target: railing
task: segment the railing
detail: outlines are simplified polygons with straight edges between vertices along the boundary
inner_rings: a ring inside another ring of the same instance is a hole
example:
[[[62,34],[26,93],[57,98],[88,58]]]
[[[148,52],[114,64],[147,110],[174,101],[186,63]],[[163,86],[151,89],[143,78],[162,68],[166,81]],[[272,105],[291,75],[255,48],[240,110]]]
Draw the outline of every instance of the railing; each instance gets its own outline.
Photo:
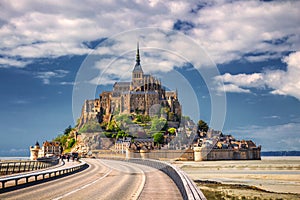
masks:
[[[20,180],[23,180],[21,184],[25,184],[34,182],[39,181],[43,181],[43,180],[52,178],[72,173],[79,171],[88,167],[88,164],[82,161],[81,162],[81,163],[77,165],[65,168],[59,169],[53,169],[35,172],[6,177],[0,179],[1,184],[0,193],[6,189],[13,186],[17,186],[20,185]],[[7,188],[7,183],[10,183],[8,187]]]
[[[166,174],[174,181],[178,188],[184,200],[206,200],[206,198],[201,191],[195,184],[184,172],[170,164],[169,163],[156,160],[146,159],[125,159],[111,158],[107,157],[104,159],[109,159],[120,160],[148,166],[155,168],[165,173]]]
[[[0,162],[0,176],[3,175],[7,175],[17,173],[32,171],[46,168],[51,167],[58,164],[59,163],[59,159],[55,158],[56,159],[51,159],[36,161],[25,161],[7,162]]]

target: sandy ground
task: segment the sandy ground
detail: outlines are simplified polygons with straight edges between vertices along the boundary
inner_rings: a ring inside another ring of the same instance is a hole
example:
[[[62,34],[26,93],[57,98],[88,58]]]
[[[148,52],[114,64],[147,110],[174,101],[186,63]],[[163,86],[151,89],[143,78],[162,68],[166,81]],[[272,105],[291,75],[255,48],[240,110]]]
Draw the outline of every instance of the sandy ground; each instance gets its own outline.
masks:
[[[300,199],[300,157],[263,157],[262,160],[253,161],[249,160],[245,161],[213,161],[191,162],[178,162],[173,163],[187,173],[191,178],[197,182],[201,190],[215,190],[224,191],[229,190],[225,194],[234,193],[238,196],[243,195],[248,192],[254,195],[253,193],[262,194],[263,192],[268,193],[272,196],[270,199]],[[244,187],[242,186],[252,186],[250,187]],[[263,199],[262,197],[257,199]]]

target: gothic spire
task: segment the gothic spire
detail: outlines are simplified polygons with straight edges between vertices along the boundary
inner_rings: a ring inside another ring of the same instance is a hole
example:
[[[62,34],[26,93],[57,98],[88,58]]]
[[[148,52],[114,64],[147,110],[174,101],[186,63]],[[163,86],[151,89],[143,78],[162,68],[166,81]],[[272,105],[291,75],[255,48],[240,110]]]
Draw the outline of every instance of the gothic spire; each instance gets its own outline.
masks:
[[[137,42],[137,47],[136,60],[136,64],[139,65],[140,65],[140,61],[139,48],[139,42]]]
[[[136,58],[136,62],[133,72],[142,72],[143,74],[143,72],[140,62],[139,46],[139,43],[137,43],[137,47]]]

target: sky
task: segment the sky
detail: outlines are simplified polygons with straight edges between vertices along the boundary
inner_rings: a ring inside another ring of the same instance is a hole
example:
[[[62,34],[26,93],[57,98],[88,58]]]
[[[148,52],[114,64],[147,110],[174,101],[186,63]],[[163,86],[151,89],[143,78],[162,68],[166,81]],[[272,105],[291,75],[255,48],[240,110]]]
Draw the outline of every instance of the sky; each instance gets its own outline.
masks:
[[[37,141],[42,142],[54,138],[70,125],[74,126],[79,115],[84,99],[93,99],[105,90],[111,90],[114,81],[129,81],[135,62],[136,46],[139,41],[142,67],[145,73],[159,77],[165,87],[171,90],[177,89],[182,106],[184,115],[190,116],[195,121],[203,119],[213,128],[233,135],[238,139],[250,139],[262,147],[262,151],[300,150],[300,9],[300,1],[161,1],[157,0],[115,1],[66,1],[2,0],[0,4],[0,129],[0,155],[27,155],[29,147]]]

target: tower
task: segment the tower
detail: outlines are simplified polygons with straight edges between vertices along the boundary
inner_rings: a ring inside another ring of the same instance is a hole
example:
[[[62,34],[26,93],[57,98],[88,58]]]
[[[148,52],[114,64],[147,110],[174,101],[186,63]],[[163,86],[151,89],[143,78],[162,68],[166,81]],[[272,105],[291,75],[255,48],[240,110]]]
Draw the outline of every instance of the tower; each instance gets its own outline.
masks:
[[[37,141],[34,147],[32,145],[30,148],[30,160],[37,160],[40,148],[40,146],[38,142]]]
[[[135,66],[132,72],[132,80],[133,88],[135,89],[141,87],[143,84],[143,76],[144,76],[142,68],[140,62],[139,47],[139,43],[137,43],[136,61],[136,62]]]

